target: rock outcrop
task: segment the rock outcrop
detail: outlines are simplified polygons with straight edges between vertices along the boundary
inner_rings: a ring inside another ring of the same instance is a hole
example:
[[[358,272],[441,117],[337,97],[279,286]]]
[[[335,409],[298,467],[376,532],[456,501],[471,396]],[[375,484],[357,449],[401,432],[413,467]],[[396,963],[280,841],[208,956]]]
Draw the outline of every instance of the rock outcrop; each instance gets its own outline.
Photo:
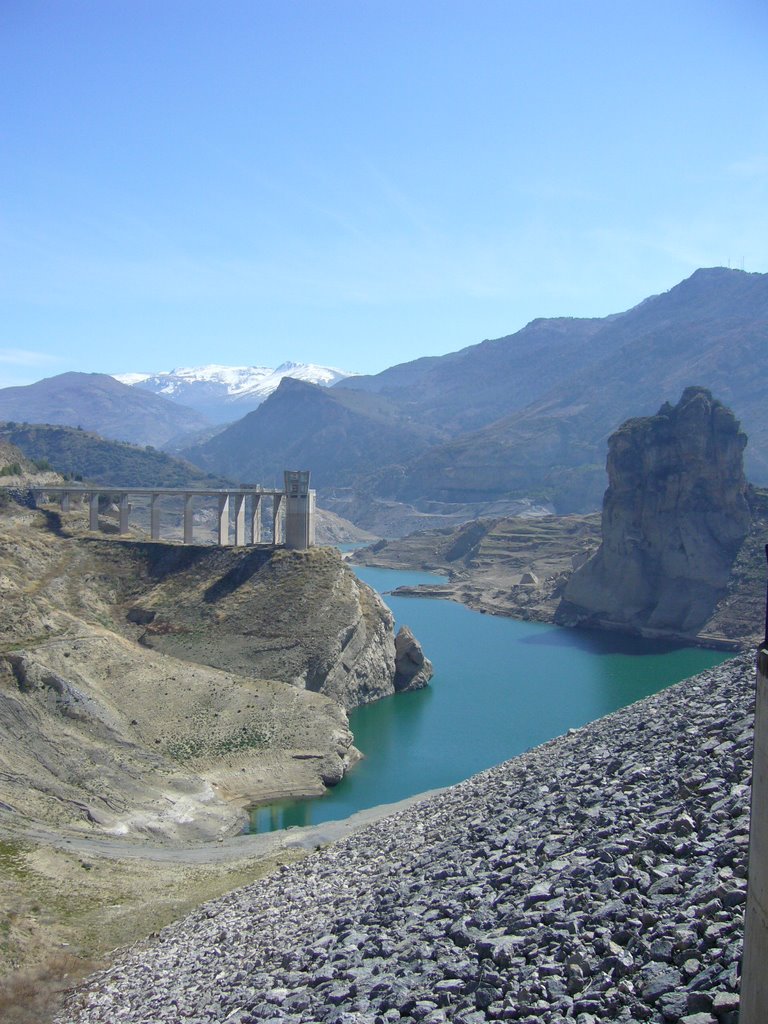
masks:
[[[275,679],[322,694],[349,709],[395,693],[395,663],[394,622],[390,611],[374,591],[358,579],[332,547],[296,551],[205,547],[160,551],[156,545],[136,545],[134,572],[149,583],[128,612],[133,621],[145,624],[141,642],[156,650],[245,676]],[[175,550],[184,564],[168,563]]]
[[[0,593],[3,615],[0,661],[0,816],[53,828],[155,840],[196,840],[241,830],[244,814],[238,805],[319,795],[358,758],[344,708],[395,692],[395,641],[392,615],[374,592],[359,581],[332,549],[291,552],[110,541],[77,535],[79,513],[42,513],[9,501],[0,510]]]
[[[593,557],[574,573],[567,585],[556,617],[560,623],[623,629],[643,633],[695,634],[708,619],[725,590],[736,555],[749,530],[750,518],[742,460],[746,438],[732,412],[701,387],[688,387],[675,407],[666,402],[655,416],[626,421],[610,438],[607,462],[609,485],[603,502],[602,543]]]
[[[424,655],[421,645],[408,626],[402,626],[395,638],[395,668],[394,687],[397,692],[422,688],[427,685],[433,673],[433,668],[431,663]]]

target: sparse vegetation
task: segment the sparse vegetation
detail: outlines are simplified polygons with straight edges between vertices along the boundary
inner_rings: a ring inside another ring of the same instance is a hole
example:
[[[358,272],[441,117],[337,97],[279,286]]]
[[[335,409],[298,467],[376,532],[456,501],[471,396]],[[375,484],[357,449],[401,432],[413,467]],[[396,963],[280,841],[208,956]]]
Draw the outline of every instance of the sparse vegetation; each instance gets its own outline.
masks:
[[[108,440],[81,428],[40,424],[26,424],[22,425],[7,423],[0,432],[0,441],[9,442],[31,460],[38,471],[57,471],[69,480],[103,481],[118,486],[151,486],[164,487],[191,486],[220,486],[226,483],[225,479],[206,474],[187,463],[148,446],[142,446]],[[7,471],[0,469],[0,476]]]
[[[0,1019],[6,1024],[47,1024],[61,1007],[65,996],[72,988],[98,967],[98,963],[77,957],[67,952],[53,953],[42,964],[15,972],[0,982]]]
[[[180,861],[157,862],[131,858],[117,861],[10,839],[0,840],[0,1020],[5,1024],[49,1024],[68,991],[104,963],[105,955],[115,948],[143,939],[203,902],[247,883],[304,854],[279,851],[265,858],[243,857],[227,863],[194,865]]]

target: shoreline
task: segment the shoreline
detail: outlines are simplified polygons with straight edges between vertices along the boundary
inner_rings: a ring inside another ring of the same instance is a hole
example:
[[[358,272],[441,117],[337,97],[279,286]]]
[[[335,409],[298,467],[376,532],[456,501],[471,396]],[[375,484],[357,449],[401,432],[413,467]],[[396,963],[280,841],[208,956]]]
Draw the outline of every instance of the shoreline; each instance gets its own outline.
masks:
[[[386,593],[401,597],[425,597],[440,600],[449,600],[467,607],[482,614],[487,614],[524,621],[533,621],[566,628],[590,630],[640,637],[644,639],[669,641],[683,645],[737,653],[745,650],[759,641],[758,634],[753,638],[742,638],[737,640],[712,634],[681,634],[655,630],[647,630],[635,633],[623,630],[610,623],[596,622],[586,626],[570,626],[556,622],[553,615],[547,615],[538,611],[526,614],[526,608],[510,609],[494,603],[488,595],[484,595],[479,599],[456,592],[455,586],[449,583],[444,586],[432,584],[404,585]]]
[[[299,849],[312,851],[353,834],[373,823],[441,793],[450,787],[439,787],[390,803],[383,803],[353,813],[347,817],[307,826],[291,826],[270,832],[246,833],[194,843],[141,843],[110,836],[86,836],[76,832],[57,831],[40,824],[9,823],[5,812],[0,813],[0,840],[18,840],[35,843],[44,843],[69,852],[103,857],[112,860],[124,859],[201,864],[268,856],[282,849]]]
[[[187,1016],[214,1021],[206,1001],[212,983],[225,1013],[245,1012],[252,1021],[327,1019],[329,1001],[338,1014],[381,1015],[393,1009],[407,1019],[421,1000],[438,1020],[436,995],[445,995],[443,1019],[500,1019],[487,1008],[519,1007],[521,986],[528,985],[527,1003],[546,1019],[587,1014],[601,1020],[680,1020],[706,1002],[722,1009],[729,1024],[738,1005],[738,975],[745,894],[752,740],[753,666],[745,655],[529,750],[390,817],[374,820],[369,829],[195,911],[164,930],[160,938],[119,953],[108,971],[91,978],[83,999],[69,1001],[67,1024],[103,1024],[118,1017],[136,1024],[156,1020],[156,1007],[174,1004]]]

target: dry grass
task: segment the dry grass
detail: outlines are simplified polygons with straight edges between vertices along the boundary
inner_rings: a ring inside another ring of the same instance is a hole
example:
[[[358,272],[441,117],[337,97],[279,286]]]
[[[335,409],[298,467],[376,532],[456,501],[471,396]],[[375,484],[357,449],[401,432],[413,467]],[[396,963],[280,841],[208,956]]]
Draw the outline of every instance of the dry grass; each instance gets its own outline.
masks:
[[[16,971],[0,980],[0,1020],[5,1024],[49,1024],[62,1006],[67,993],[100,965],[95,961],[82,959],[68,953],[54,953],[43,962],[34,967]]]
[[[68,992],[82,983],[92,972],[107,966],[115,950],[144,939],[206,901],[252,882],[284,864],[305,856],[302,850],[276,850],[269,854],[241,856],[230,861],[206,863],[130,859],[116,860],[91,855],[87,858],[74,852],[27,840],[0,837],[0,1023],[5,1024],[49,1024],[60,1009]]]

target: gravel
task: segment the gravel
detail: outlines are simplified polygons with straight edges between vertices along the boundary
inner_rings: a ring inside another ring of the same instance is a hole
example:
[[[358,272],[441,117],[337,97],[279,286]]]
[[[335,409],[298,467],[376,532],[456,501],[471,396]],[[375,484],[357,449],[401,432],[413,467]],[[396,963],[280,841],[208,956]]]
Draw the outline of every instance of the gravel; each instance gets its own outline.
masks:
[[[649,1021],[699,1024],[736,1024],[746,883],[754,694],[753,658],[744,655],[511,760],[339,842],[256,883],[207,904],[153,938],[119,955],[113,966],[76,994],[59,1022],[183,1022],[187,1024],[275,1022],[474,1024],[497,1019],[540,1024]]]

